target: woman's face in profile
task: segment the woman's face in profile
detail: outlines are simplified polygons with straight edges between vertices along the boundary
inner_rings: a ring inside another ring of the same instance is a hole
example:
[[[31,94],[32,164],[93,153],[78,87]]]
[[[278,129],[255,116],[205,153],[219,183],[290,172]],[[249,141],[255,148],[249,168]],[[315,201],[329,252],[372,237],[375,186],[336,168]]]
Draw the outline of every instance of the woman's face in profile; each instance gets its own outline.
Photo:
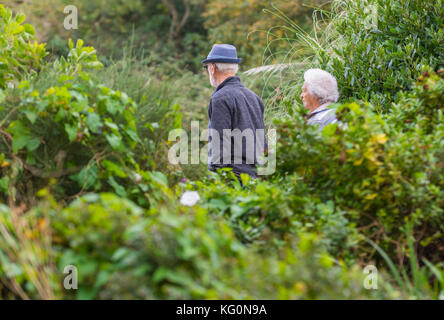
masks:
[[[319,104],[316,98],[311,95],[307,89],[305,82],[304,83],[302,88],[302,92],[300,96],[305,108],[312,110],[314,110]]]

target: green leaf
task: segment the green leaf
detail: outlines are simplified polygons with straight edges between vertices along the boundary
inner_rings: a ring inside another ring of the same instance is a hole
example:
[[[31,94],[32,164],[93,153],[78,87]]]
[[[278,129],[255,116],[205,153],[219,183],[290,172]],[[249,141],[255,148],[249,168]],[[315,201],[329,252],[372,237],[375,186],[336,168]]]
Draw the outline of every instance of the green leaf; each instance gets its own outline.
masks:
[[[92,132],[97,133],[98,133],[100,128],[102,125],[102,123],[99,116],[95,113],[89,113],[86,119],[86,123],[88,127]]]
[[[11,34],[15,34],[13,35],[19,34],[25,31],[25,28],[23,26],[19,25],[18,25],[14,27],[13,27],[11,31]]]
[[[22,136],[19,136],[13,139],[12,148],[14,153],[18,153],[16,152],[21,149],[27,145],[30,141],[32,139],[30,136],[26,135]]]
[[[37,117],[37,113],[33,111],[29,110],[28,110],[24,111],[24,112],[26,116],[32,124],[36,121]]]
[[[91,61],[93,62],[89,62],[85,64],[85,67],[93,69],[100,69],[104,66],[103,65],[101,62],[97,61]]]
[[[85,42],[81,39],[78,39],[76,44],[76,48],[78,49],[82,48],[82,47],[84,43]]]
[[[78,174],[72,176],[73,180],[77,181],[80,187],[84,188],[86,190],[90,189],[96,182],[98,177],[98,168],[95,164],[89,167],[87,166],[82,169]]]
[[[134,130],[130,129],[126,129],[125,131],[128,135],[133,141],[139,141],[139,138],[137,134]]]
[[[108,178],[108,181],[111,186],[112,186],[116,193],[118,195],[122,197],[126,197],[127,195],[125,190],[124,187],[123,187],[117,183],[117,181],[112,176]]]
[[[117,176],[121,178],[126,178],[127,176],[127,175],[120,167],[120,166],[113,162],[108,160],[103,160],[101,164],[106,170]]]
[[[41,142],[40,143],[40,139],[36,138],[32,138],[27,144],[26,146],[28,150],[28,151],[32,151],[36,150],[39,146]]]
[[[23,23],[24,22],[26,17],[25,16],[24,14],[17,14],[16,18],[16,22],[19,24]]]
[[[118,126],[114,123],[109,121],[109,120],[108,118],[105,122],[105,125],[113,130],[118,130]]]
[[[33,26],[28,24],[23,25],[24,28],[26,33],[28,33],[32,35],[33,35],[35,34],[35,30]]]
[[[77,133],[77,128],[74,126],[67,123],[65,125],[65,130],[68,135],[70,143],[71,142],[72,142],[76,139]]]
[[[8,189],[10,178],[6,176],[6,177],[1,178],[0,181],[0,190],[3,192],[7,192],[8,190]]]
[[[110,101],[108,100],[106,104],[106,108],[109,113],[113,115],[117,114],[116,113],[120,108],[121,107],[119,103],[115,101]]]
[[[109,143],[113,149],[119,149],[121,145],[122,137],[118,136],[114,134],[108,134],[110,135],[106,135],[106,138]]]
[[[96,281],[94,285],[95,288],[99,288],[103,286],[108,280],[111,276],[112,274],[110,271],[106,270],[100,270],[96,278]]]
[[[150,172],[150,176],[152,180],[156,182],[165,186],[169,185],[168,184],[168,180],[166,176],[162,173],[157,171],[152,171],[154,172]]]

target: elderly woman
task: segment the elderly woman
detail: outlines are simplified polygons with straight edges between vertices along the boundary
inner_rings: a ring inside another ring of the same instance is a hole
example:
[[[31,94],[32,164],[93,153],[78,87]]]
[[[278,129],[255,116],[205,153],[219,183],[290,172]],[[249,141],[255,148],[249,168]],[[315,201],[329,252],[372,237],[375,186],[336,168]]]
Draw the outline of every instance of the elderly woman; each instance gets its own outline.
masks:
[[[339,97],[337,82],[334,76],[324,70],[318,69],[309,69],[304,74],[304,83],[302,89],[301,98],[304,105],[310,112],[307,118],[308,119],[307,123],[312,124],[318,124],[320,129],[321,129],[328,124],[337,122],[334,110],[328,108],[329,105],[336,102]]]

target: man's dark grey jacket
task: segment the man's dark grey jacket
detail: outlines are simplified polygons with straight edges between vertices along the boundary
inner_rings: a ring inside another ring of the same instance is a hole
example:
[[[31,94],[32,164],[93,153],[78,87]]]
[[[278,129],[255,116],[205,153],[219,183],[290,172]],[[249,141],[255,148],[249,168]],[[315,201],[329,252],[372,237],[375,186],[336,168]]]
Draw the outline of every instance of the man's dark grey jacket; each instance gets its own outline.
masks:
[[[253,177],[256,177],[256,166],[258,163],[258,156],[263,155],[263,151],[267,148],[267,144],[265,136],[264,119],[264,106],[262,101],[255,93],[244,86],[239,77],[234,76],[226,79],[217,87],[213,93],[208,109],[209,123],[209,151],[208,166],[209,170],[214,171],[218,168],[227,167],[232,167],[235,174],[246,173]],[[239,139],[241,135],[235,136],[241,132],[245,137]]]

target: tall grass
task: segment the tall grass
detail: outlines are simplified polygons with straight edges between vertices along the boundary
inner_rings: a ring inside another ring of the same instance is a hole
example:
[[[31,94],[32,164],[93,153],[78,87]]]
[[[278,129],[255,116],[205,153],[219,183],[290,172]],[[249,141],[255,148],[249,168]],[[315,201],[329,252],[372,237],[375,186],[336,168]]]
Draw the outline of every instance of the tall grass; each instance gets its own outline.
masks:
[[[273,36],[264,52],[266,62],[278,60],[277,64],[268,67],[249,71],[267,74],[283,70],[282,65],[286,65],[285,72],[281,72],[279,91],[276,95],[281,95],[294,103],[301,103],[297,97],[303,81],[302,74],[304,70],[313,67],[318,67],[332,73],[337,79],[342,100],[363,100],[372,102],[378,112],[389,112],[391,103],[396,101],[400,92],[411,89],[411,84],[427,65],[436,71],[444,65],[444,35],[443,28],[444,20],[443,1],[424,2],[419,0],[402,1],[378,0],[359,0],[353,1],[333,0],[326,7],[316,8],[313,13],[313,30],[309,32],[303,29],[276,7],[272,7],[268,12],[280,18],[284,25],[275,27],[285,31],[281,38],[270,30]],[[270,48],[273,41],[282,41],[288,43],[287,52],[271,52]],[[279,116],[286,113],[285,107],[278,102],[270,101],[270,112]]]
[[[302,84],[304,71],[313,66],[315,57],[333,38],[332,34],[335,29],[330,26],[334,23],[326,18],[335,17],[330,12],[321,8],[314,8],[312,17],[313,21],[313,28],[311,32],[304,29],[290,19],[287,15],[274,5],[272,4],[270,9],[263,10],[269,14],[277,17],[282,21],[282,25],[276,26],[267,31],[267,45],[263,52],[263,66],[250,69],[243,73],[248,76],[257,78],[261,76],[265,84],[273,85],[275,89],[270,94],[262,96],[266,105],[266,119],[269,124],[273,118],[285,116],[287,112],[284,101],[290,101],[293,103],[300,103],[299,97]],[[280,45],[281,51],[272,51],[273,42],[284,42],[284,45]],[[272,63],[275,61],[279,61],[279,63]],[[328,2],[324,6],[329,6]]]
[[[442,265],[434,265],[429,261],[425,259],[422,260],[422,266],[419,261],[418,261],[414,246],[415,240],[412,235],[412,225],[408,223],[406,232],[408,244],[409,265],[397,267],[384,250],[371,240],[366,238],[367,242],[372,245],[385,261],[398,286],[404,295],[417,299],[425,299],[429,298],[434,299],[444,299],[444,269]]]
[[[46,299],[54,299],[57,295],[59,288],[59,284],[54,280],[57,278],[55,265],[52,257],[54,253],[52,246],[52,236],[49,221],[50,210],[48,204],[39,208],[34,208],[27,212],[25,206],[8,208],[4,205],[0,205],[0,291],[3,284],[8,293],[5,297],[12,298],[18,298],[26,300],[35,298]]]

